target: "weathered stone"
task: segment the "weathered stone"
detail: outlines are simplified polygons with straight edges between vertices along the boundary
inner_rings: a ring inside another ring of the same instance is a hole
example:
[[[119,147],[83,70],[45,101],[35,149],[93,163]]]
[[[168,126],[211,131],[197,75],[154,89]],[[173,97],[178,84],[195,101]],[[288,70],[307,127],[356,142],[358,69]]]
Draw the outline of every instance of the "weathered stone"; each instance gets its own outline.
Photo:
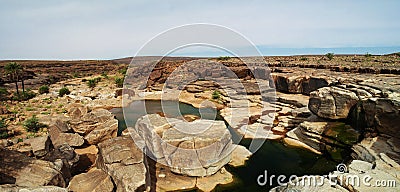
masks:
[[[28,187],[32,187],[48,185],[54,185],[62,187],[65,187],[66,184],[63,177],[61,170],[63,166],[63,162],[60,160],[55,161],[54,163],[49,161],[39,160],[29,157],[28,157],[21,153],[4,149],[0,149],[0,174],[1,182],[4,183],[15,184],[19,186]]]
[[[52,137],[52,142],[54,146],[57,146],[63,144],[68,144],[69,146],[76,147],[82,146],[84,144],[84,140],[83,137],[76,133],[60,133],[56,138]]]
[[[353,106],[357,103],[359,99],[355,93],[347,90],[336,87],[324,87],[310,93],[310,98],[308,107],[313,113],[320,117],[330,119],[343,119],[347,118],[349,113]]]
[[[81,172],[86,170],[92,166],[93,164],[94,166],[97,156],[98,150],[96,146],[95,145],[91,145],[85,148],[75,149],[75,153],[79,155],[79,160],[77,163],[76,168],[78,172]]]
[[[43,136],[45,137],[39,137],[33,138],[28,141],[31,145],[33,153],[35,156],[40,157],[44,156],[50,151],[51,141],[48,136]]]
[[[366,127],[372,127],[376,129],[380,133],[386,134],[396,138],[400,138],[399,132],[400,130],[400,106],[398,103],[396,106],[396,101],[386,98],[380,98],[376,99],[373,98],[362,101],[362,107],[365,114],[365,119]]]
[[[252,154],[247,148],[241,145],[234,145],[234,149],[232,153],[232,158],[230,162],[229,161],[229,165],[234,166],[232,167],[237,167],[245,165],[246,161],[249,159]]]
[[[9,184],[5,185],[0,185],[0,191],[5,192],[65,192],[69,191],[65,188],[63,188],[55,186],[48,186],[30,187],[23,187],[14,185],[10,185]]]
[[[100,142],[117,136],[118,126],[118,120],[115,119],[113,114],[109,111],[104,109],[96,109],[84,115],[80,118],[72,120],[70,124],[74,131],[82,135],[84,135],[84,139],[90,144],[96,144]]]
[[[85,140],[90,144],[96,144],[100,142],[108,139],[113,138],[117,136],[118,126],[118,120],[114,119],[110,119],[110,120],[104,123],[100,123],[100,125],[99,125],[88,134],[85,136]]]
[[[143,190],[147,187],[146,178],[148,175],[146,168],[144,164],[144,156],[141,150],[137,148],[137,147],[133,141],[129,136],[123,136],[110,139],[102,142],[98,144],[99,149],[99,153],[97,161],[97,167],[109,174],[112,178],[117,187],[116,192],[128,191],[139,191]]]
[[[188,122],[177,119],[167,119],[155,114],[141,117],[137,122],[135,128],[143,143],[155,159],[165,159],[165,162],[171,167],[171,171],[192,176],[204,176],[213,174],[217,171],[224,165],[229,162],[232,144],[230,134],[223,121],[200,120],[196,120],[192,122]]]
[[[71,118],[72,119],[79,119],[81,118],[89,112],[87,111],[89,111],[87,106],[81,104],[73,103],[75,104],[70,104],[68,107],[68,114]]]
[[[332,146],[345,147],[349,147],[357,142],[360,134],[351,127],[340,122],[311,122],[305,121],[296,128],[286,133],[286,137],[297,140],[305,145],[298,145],[308,149],[312,148],[314,152],[317,151],[320,153],[323,151],[327,150],[326,145],[328,144]]]
[[[95,192],[99,191],[104,192],[112,192],[114,188],[114,185],[109,175],[108,175],[103,171],[99,169],[93,169],[89,171],[90,172],[80,174],[73,177],[69,184],[68,189],[69,191],[80,192]]]

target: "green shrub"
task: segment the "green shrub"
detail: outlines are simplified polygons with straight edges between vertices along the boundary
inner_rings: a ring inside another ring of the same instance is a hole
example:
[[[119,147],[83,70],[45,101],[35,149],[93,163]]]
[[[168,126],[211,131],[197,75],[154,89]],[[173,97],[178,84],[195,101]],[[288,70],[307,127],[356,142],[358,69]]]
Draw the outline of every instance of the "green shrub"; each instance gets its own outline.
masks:
[[[220,56],[222,57],[218,57],[217,60],[222,61],[226,61],[231,59],[231,57],[227,56]]]
[[[29,132],[38,132],[41,128],[45,127],[45,125],[40,123],[39,122],[38,118],[35,116],[30,117],[32,118],[25,120],[27,121],[24,121],[23,125],[25,129]]]
[[[4,139],[8,137],[9,135],[8,136],[7,126],[8,126],[5,121],[5,119],[0,119],[0,139]]]
[[[127,68],[122,68],[124,69],[120,69],[119,72],[120,73],[123,75],[126,75],[127,71]]]
[[[373,55],[367,52],[364,56],[367,57],[371,57]]]
[[[329,60],[332,60],[334,56],[334,53],[327,53],[326,56]]]
[[[216,100],[220,98],[221,94],[218,90],[215,90],[212,94],[212,99],[216,99]]]
[[[90,79],[86,82],[89,88],[93,88],[96,87],[97,83],[96,79]]]
[[[115,83],[118,88],[122,88],[123,86],[124,79],[120,77],[116,77],[115,79]]]
[[[305,57],[301,57],[300,60],[301,61],[307,61],[309,59]]]
[[[44,85],[40,87],[38,91],[40,94],[49,93],[49,87],[46,85]]]
[[[37,95],[34,92],[28,89],[29,90],[27,90],[24,92],[23,92],[19,95],[15,93],[13,97],[13,100],[18,101],[25,101],[33,98]]]
[[[101,76],[106,79],[108,79],[109,78],[107,73],[106,72],[102,72]]]
[[[59,96],[62,97],[65,95],[66,95],[70,94],[70,90],[68,88],[64,87],[60,89],[59,92]]]

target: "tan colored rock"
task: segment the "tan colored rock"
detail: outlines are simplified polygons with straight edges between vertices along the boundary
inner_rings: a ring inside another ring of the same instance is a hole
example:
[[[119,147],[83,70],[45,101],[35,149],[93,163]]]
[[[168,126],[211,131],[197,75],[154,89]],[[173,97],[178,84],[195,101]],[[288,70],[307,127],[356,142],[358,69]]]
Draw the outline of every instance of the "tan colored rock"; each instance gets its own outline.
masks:
[[[42,137],[38,137],[30,139],[26,142],[29,142],[32,148],[33,154],[38,157],[41,157],[46,155],[50,150],[51,141],[48,136],[44,136]]]
[[[88,113],[89,110],[87,106],[80,104],[76,103],[72,103],[74,104],[70,104],[67,108],[68,108],[68,114],[71,118],[72,119],[77,119],[81,118]]]
[[[136,124],[135,129],[138,134],[142,139],[137,142],[142,142],[153,156],[164,161],[171,167],[171,171],[181,174],[192,176],[207,176],[213,174],[230,161],[230,153],[233,151],[231,138],[230,134],[223,121],[201,120],[196,120],[192,122],[188,122],[177,119],[167,119],[156,114],[151,114],[143,117],[138,120]]]
[[[118,126],[118,120],[116,119],[111,119],[104,123],[101,123],[88,134],[85,136],[85,140],[90,144],[96,144],[98,143],[117,136]]]
[[[234,149],[232,153],[232,158],[230,162],[229,161],[229,165],[234,166],[232,167],[237,167],[245,165],[246,161],[249,159],[252,154],[247,148],[241,145],[234,145]]]
[[[117,188],[116,190],[117,192],[128,191],[141,191],[146,189],[148,185],[146,182],[146,178],[148,175],[146,168],[144,164],[144,156],[141,150],[137,148],[132,139],[128,136],[123,136],[110,139],[102,142],[98,144],[99,149],[99,153],[98,158],[96,163],[97,167],[101,169],[111,176]]]
[[[67,192],[69,191],[65,188],[63,188],[55,186],[48,186],[30,187],[24,187],[8,184],[4,185],[0,185],[0,191],[9,192]]]
[[[308,107],[313,113],[320,117],[330,119],[343,119],[348,117],[349,113],[352,108],[359,100],[358,96],[353,92],[342,88],[336,87],[324,87],[310,93],[310,98]]]
[[[60,160],[55,161],[54,163],[49,161],[39,160],[29,157],[28,157],[21,153],[4,149],[0,149],[0,159],[1,163],[0,170],[0,175],[2,175],[2,182],[14,183],[19,186],[28,187],[34,187],[48,185],[53,185],[63,187],[66,185],[61,170],[63,166],[63,162]]]
[[[60,133],[57,138],[53,139],[52,140],[54,146],[59,146],[57,145],[65,144],[65,143],[73,147],[78,147],[83,145],[84,144],[84,140],[83,137],[76,133]]]
[[[78,192],[95,192],[99,191],[104,192],[112,192],[114,188],[114,185],[109,175],[108,175],[103,171],[99,169],[93,169],[89,171],[90,172],[80,174],[73,177],[69,184],[68,189],[69,191]]]

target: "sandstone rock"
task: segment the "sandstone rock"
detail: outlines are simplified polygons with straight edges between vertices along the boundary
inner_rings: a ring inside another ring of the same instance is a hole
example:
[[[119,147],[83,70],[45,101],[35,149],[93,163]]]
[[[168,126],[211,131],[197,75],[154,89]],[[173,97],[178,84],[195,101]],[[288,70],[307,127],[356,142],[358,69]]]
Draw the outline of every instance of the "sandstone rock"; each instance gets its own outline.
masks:
[[[78,156],[79,154],[79,160],[77,163],[76,167],[78,172],[81,172],[86,170],[92,166],[93,164],[94,166],[97,156],[98,150],[96,146],[95,145],[91,145],[85,148],[75,149],[75,152]]]
[[[99,169],[94,169],[87,172],[89,173],[84,173],[74,176],[70,182],[68,188],[69,191],[80,192],[95,192],[99,191],[104,192],[112,192],[114,188],[114,185],[109,175],[108,175],[103,171]]]
[[[165,162],[171,167],[171,171],[181,174],[192,176],[203,176],[212,175],[228,162],[229,162],[232,145],[230,134],[223,121],[200,120],[196,120],[192,122],[187,122],[177,119],[167,119],[155,114],[142,117],[138,120],[135,129],[152,156],[158,159],[165,159]]]
[[[78,119],[82,117],[87,114],[89,110],[87,106],[81,104],[73,103],[75,104],[70,104],[68,107],[68,114],[71,118],[72,119]]]
[[[28,141],[31,145],[33,153],[35,156],[40,157],[44,156],[50,151],[51,141],[48,136],[43,136],[45,137],[39,137],[33,138]]]
[[[99,125],[88,134],[85,136],[85,140],[90,144],[96,144],[100,142],[108,139],[113,138],[117,136],[118,126],[118,120],[114,119],[110,119],[110,120],[106,122]]]
[[[252,154],[247,148],[241,145],[234,145],[234,149],[232,153],[232,158],[230,162],[229,161],[229,165],[234,166],[232,167],[237,167],[245,165],[246,161],[249,159]]]
[[[144,162],[144,156],[141,150],[137,148],[132,139],[128,136],[123,136],[110,139],[102,142],[98,144],[99,149],[99,153],[97,161],[97,167],[101,169],[111,176],[113,180],[116,185],[116,192],[129,191],[140,191],[145,190],[148,184],[146,182],[146,178],[148,175]]]
[[[70,125],[75,132],[84,135],[84,139],[90,144],[96,144],[100,142],[117,136],[118,126],[118,120],[115,119],[113,114],[109,111],[104,109],[96,109],[88,113],[77,119],[73,119],[70,123]],[[80,141],[76,137],[76,141]]]
[[[166,191],[193,190],[197,188],[202,191],[211,191],[219,184],[227,184],[233,182],[233,176],[227,171],[223,168],[219,171],[211,176],[203,177],[188,177],[183,175],[177,174],[172,173],[168,167],[164,165],[158,163],[154,165],[150,165],[150,171],[155,174],[151,174],[151,186],[155,186],[155,191]]]
[[[55,186],[49,186],[31,187],[23,187],[14,185],[10,185],[9,184],[5,185],[0,185],[0,191],[7,192],[65,192],[69,191],[65,188],[63,188]]]
[[[350,147],[358,141],[360,134],[351,127],[340,122],[311,122],[305,121],[296,128],[286,133],[287,137],[300,141],[302,143],[298,145],[308,149],[312,148],[314,152],[317,151],[322,152],[326,150],[332,148],[326,148],[327,145],[333,146],[344,147]],[[292,140],[290,143],[294,143]]]
[[[62,187],[65,187],[66,184],[63,177],[61,170],[63,166],[63,163],[60,159],[54,162],[39,160],[25,156],[24,154],[14,151],[0,149],[0,176],[2,183],[17,184],[15,185],[26,187],[32,187],[48,185],[54,185]]]
[[[400,138],[399,132],[400,130],[400,105],[394,100],[387,98],[371,98],[361,102],[362,107],[365,114],[365,121],[366,127],[371,127],[376,129],[380,133],[386,134],[396,138]]]
[[[308,95],[311,93],[311,92],[323,87],[326,87],[332,84],[332,80],[327,77],[308,77],[310,78],[306,78],[302,83],[302,93]]]
[[[42,157],[43,160],[54,162],[61,160],[62,164],[61,171],[65,180],[68,181],[73,173],[74,173],[79,160],[79,156],[75,153],[73,148],[67,144],[61,144],[56,147],[48,153],[47,152],[46,156]]]
[[[310,93],[310,98],[308,107],[313,113],[320,117],[330,119],[343,119],[347,118],[350,111],[353,106],[357,103],[359,99],[355,93],[347,90],[336,87],[324,87]]]

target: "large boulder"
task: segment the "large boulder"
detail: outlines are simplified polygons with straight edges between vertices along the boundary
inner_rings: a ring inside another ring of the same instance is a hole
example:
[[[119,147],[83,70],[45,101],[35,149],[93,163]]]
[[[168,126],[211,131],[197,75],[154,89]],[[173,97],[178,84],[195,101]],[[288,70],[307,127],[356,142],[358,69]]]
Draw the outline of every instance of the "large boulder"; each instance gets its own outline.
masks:
[[[28,187],[33,187],[49,185],[53,185],[63,187],[67,186],[62,173],[63,162],[61,160],[57,160],[53,163],[48,161],[40,160],[28,157],[21,153],[4,149],[0,149],[0,180],[2,184],[15,184],[19,186]]]
[[[94,145],[106,140],[117,136],[118,128],[118,120],[114,118],[114,115],[110,111],[103,109],[96,109],[87,113],[85,110],[81,110],[82,107],[74,106],[78,109],[72,110],[76,112],[72,114],[77,114],[79,110],[83,115],[71,120],[70,125],[75,132],[79,134],[84,136],[84,140],[88,143]],[[65,138],[66,136],[76,139],[69,141],[76,145],[81,143],[81,139],[76,136],[68,135],[63,135]]]
[[[140,118],[136,124],[135,129],[144,142],[151,155],[157,159],[161,160],[170,167],[171,171],[177,173],[192,176],[208,176],[213,174],[230,161],[233,148],[232,142],[230,134],[223,121],[201,120],[196,120],[192,122],[188,122],[181,120],[164,118],[156,114],[151,114]]]
[[[97,160],[97,167],[101,169],[111,176],[113,180],[116,185],[116,192],[129,191],[141,191],[145,190],[147,186],[146,179],[148,175],[144,161],[145,156],[140,149],[136,146],[131,137],[127,136],[120,136],[122,137],[113,138],[102,142],[98,144],[99,150],[99,154]]]
[[[393,137],[400,138],[399,132],[400,130],[400,106],[399,102],[393,99],[387,98],[371,98],[361,102],[362,110],[364,113],[364,117],[360,119],[365,121],[365,127],[369,128],[373,128],[380,133],[392,136]]]
[[[82,146],[84,144],[84,140],[83,137],[76,133],[70,133],[72,130],[66,121],[63,120],[59,117],[54,120],[52,124],[48,127],[50,138],[54,146],[58,146],[64,144],[68,144],[69,146],[76,147]]]
[[[360,100],[354,92],[342,88],[336,87],[324,87],[310,93],[310,98],[308,108],[309,106],[310,111],[320,117],[330,119],[344,119],[348,117],[349,113],[352,108]]]
[[[51,145],[51,141],[48,136],[44,136],[42,137],[38,137],[30,139],[26,142],[29,142],[32,148],[33,154],[38,157],[42,157],[46,155],[50,150]]]
[[[73,177],[69,184],[68,189],[69,191],[78,192],[95,192],[99,191],[104,192],[112,192],[114,189],[114,185],[109,175],[108,175],[103,171],[99,169],[93,169],[89,171],[90,172],[80,174]]]

